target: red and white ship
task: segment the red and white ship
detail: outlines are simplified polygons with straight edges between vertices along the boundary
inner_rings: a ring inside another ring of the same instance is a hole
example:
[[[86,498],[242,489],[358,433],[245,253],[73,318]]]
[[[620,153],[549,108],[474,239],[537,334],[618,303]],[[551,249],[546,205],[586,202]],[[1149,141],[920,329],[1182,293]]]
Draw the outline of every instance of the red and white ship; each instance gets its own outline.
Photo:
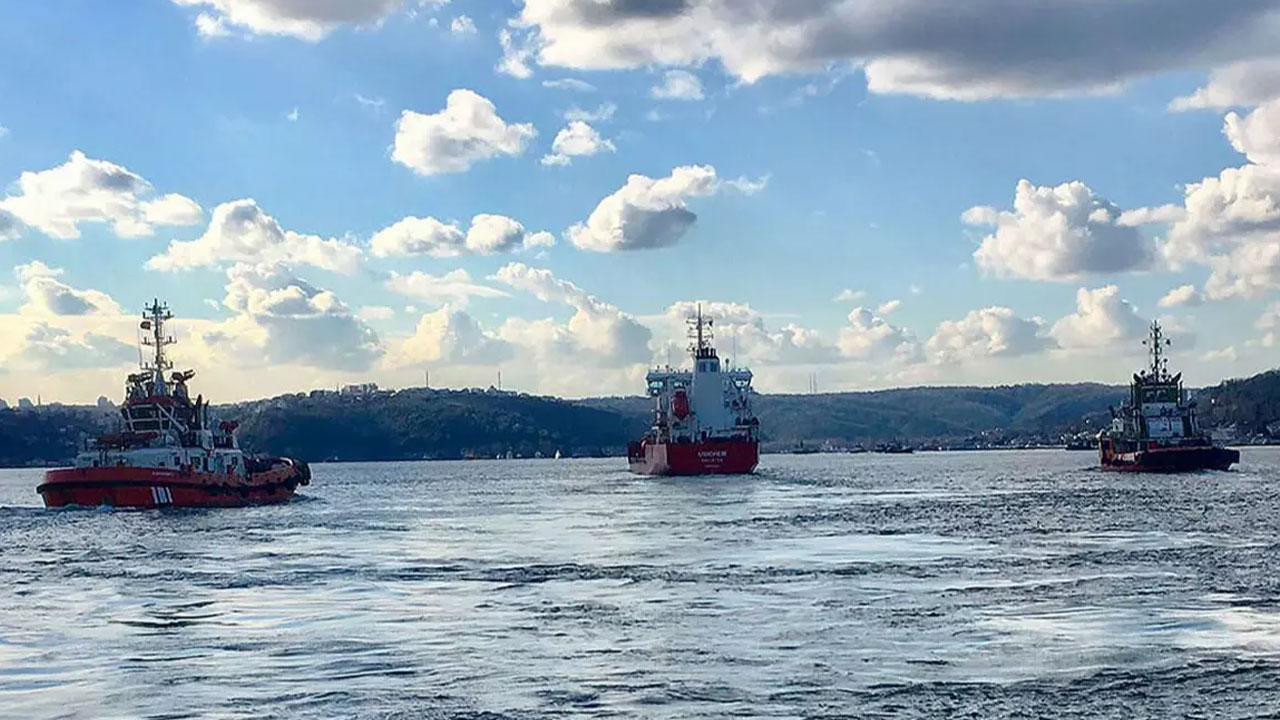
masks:
[[[1101,467],[1106,470],[1160,472],[1178,472],[1202,470],[1226,470],[1240,461],[1240,451],[1218,445],[1199,423],[1194,402],[1189,400],[1180,374],[1170,375],[1163,350],[1169,343],[1158,323],[1153,321],[1147,341],[1150,360],[1149,369],[1133,375],[1129,399],[1118,411],[1113,409],[1112,425],[1097,435]]]
[[[74,467],[49,470],[37,490],[47,507],[80,506],[105,506],[139,508],[168,507],[228,507],[288,501],[298,486],[310,484],[310,470],[305,462],[284,458],[263,458],[245,455],[237,444],[234,421],[216,422],[201,395],[191,400],[187,385],[195,371],[173,372],[167,380],[165,374],[173,368],[164,349],[176,341],[165,333],[164,324],[173,317],[166,306],[156,301],[146,309],[141,325],[141,345],[152,348],[153,358],[141,363],[141,372],[128,375],[121,432],[93,439],[76,457]]]
[[[648,394],[655,402],[655,421],[643,440],[628,444],[628,459],[631,472],[648,475],[684,475],[743,474],[752,472],[759,462],[759,424],[751,409],[751,371],[744,368],[723,368],[712,342],[712,318],[702,317],[700,306],[696,317],[689,319],[693,370],[667,368],[655,369],[647,374]]]

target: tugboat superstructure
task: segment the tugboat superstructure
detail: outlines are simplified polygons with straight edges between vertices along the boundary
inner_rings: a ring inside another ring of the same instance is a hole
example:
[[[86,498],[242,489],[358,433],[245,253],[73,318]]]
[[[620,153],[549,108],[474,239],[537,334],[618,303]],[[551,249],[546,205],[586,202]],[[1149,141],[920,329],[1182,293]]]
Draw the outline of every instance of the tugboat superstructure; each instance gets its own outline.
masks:
[[[49,508],[67,505],[133,507],[186,506],[233,506],[286,501],[299,485],[309,485],[310,471],[306,463],[286,458],[258,458],[245,455],[237,443],[235,421],[216,422],[202,396],[191,399],[187,384],[195,374],[192,370],[168,373],[173,367],[164,350],[176,341],[165,332],[165,324],[173,317],[167,306],[157,301],[147,307],[140,325],[140,345],[151,350],[151,358],[140,363],[140,371],[127,376],[120,432],[93,439],[76,458],[74,467],[49,470],[38,490]]]
[[[752,410],[751,371],[746,368],[724,368],[713,344],[713,319],[703,316],[699,307],[696,316],[688,319],[693,367],[687,370],[668,367],[652,370],[646,376],[648,395],[654,399],[654,423],[643,439],[628,445],[628,459],[631,472],[649,475],[745,474],[754,471],[759,459],[759,424]]]
[[[1128,400],[1118,411],[1114,410],[1111,426],[1097,435],[1102,468],[1110,470],[1172,472],[1208,469],[1225,470],[1240,460],[1239,451],[1216,445],[1198,423],[1195,403],[1188,400],[1181,374],[1169,375],[1163,351],[1169,344],[1158,322],[1153,321],[1147,341],[1150,363],[1147,370],[1134,374]]]

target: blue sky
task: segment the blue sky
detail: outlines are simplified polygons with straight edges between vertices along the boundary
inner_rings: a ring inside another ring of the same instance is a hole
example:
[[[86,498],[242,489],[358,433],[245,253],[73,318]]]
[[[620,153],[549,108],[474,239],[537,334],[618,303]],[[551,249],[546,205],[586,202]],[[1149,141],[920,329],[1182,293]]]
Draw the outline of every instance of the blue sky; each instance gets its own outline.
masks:
[[[1176,360],[1198,384],[1271,367],[1280,248],[1272,197],[1280,133],[1277,2],[1243,2],[1228,10],[1183,1],[1181,16],[1155,0],[1124,0],[1102,10],[1083,0],[1052,0],[1035,12],[997,0],[979,0],[950,18],[929,3],[820,0],[798,9],[778,0],[747,12],[727,0],[529,0],[525,2],[190,0],[109,3],[13,3],[0,10],[0,238],[0,353],[0,398],[34,395],[77,402],[117,393],[141,303],[159,295],[179,313],[179,360],[197,368],[215,399],[231,400],[369,379],[394,387],[418,383],[426,368],[441,385],[489,384],[500,367],[510,387],[573,396],[640,391],[644,367],[680,352],[680,313],[699,300],[720,320],[723,347],[734,341],[762,391],[804,391],[813,372],[827,391],[927,383],[1123,380],[1139,360],[1141,328],[1161,316],[1180,340]],[[1139,49],[1122,33],[1090,32],[1099,23],[1138,33]],[[548,164],[559,133],[571,152]],[[1235,167],[1249,180],[1227,186]]]

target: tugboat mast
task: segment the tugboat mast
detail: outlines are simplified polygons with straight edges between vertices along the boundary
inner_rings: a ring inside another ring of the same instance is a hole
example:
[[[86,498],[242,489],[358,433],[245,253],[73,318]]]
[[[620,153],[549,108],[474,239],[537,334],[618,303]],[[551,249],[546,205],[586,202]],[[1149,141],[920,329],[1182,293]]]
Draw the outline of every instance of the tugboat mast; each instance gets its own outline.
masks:
[[[1171,343],[1163,334],[1162,329],[1158,321],[1153,321],[1150,328],[1150,336],[1142,343],[1148,346],[1150,361],[1150,370],[1151,376],[1154,380],[1161,381],[1167,377],[1167,358],[1163,358],[1163,348]]]
[[[156,395],[166,394],[167,387],[164,380],[164,373],[173,367],[172,363],[165,355],[165,347],[176,342],[173,337],[165,334],[164,324],[173,317],[167,305],[154,298],[153,303],[144,308],[144,319],[139,327],[150,334],[141,336],[141,344],[153,348],[154,356],[151,362],[143,362],[141,366],[142,370],[154,373],[153,379]]]

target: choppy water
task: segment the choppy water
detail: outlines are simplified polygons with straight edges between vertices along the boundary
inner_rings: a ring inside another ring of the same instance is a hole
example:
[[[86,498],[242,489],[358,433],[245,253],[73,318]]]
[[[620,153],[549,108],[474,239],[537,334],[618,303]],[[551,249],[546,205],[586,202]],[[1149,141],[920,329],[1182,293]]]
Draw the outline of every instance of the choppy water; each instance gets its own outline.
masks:
[[[1093,471],[1091,453],[1044,452],[768,457],[755,477],[671,480],[630,477],[619,460],[318,465],[304,497],[287,506],[215,511],[44,511],[33,492],[39,472],[0,470],[0,717],[304,718],[585,717],[1252,717],[1280,711],[1280,451],[1248,450],[1240,472],[1183,476],[1122,476]]]

